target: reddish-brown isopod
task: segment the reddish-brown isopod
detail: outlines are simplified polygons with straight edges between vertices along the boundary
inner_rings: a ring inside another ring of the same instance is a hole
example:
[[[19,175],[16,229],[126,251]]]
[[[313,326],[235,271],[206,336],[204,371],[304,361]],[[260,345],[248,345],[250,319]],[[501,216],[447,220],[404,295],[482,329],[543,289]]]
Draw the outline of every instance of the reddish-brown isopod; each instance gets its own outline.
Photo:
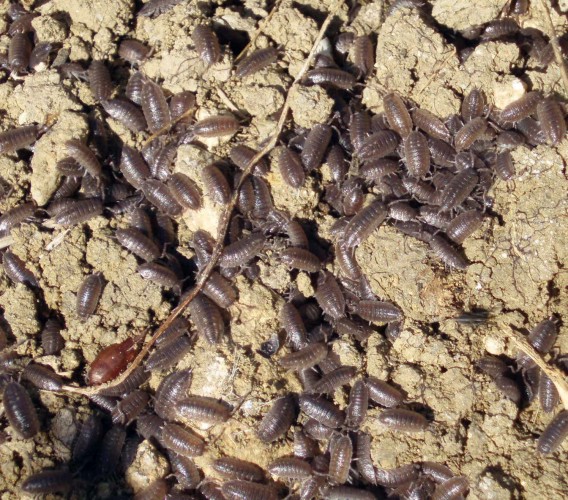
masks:
[[[404,138],[412,131],[412,126],[413,126],[411,117],[401,97],[394,93],[391,93],[384,96],[383,101],[384,108],[387,120],[391,128]]]
[[[307,332],[299,312],[293,304],[289,303],[285,303],[282,307],[280,314],[280,322],[287,335],[286,341],[294,350],[298,350],[306,346],[307,341],[306,340]]]
[[[419,432],[424,430],[428,425],[428,420],[422,415],[416,412],[404,409],[392,408],[382,412],[378,417],[378,421],[395,431],[414,432]]]
[[[356,368],[351,366],[341,366],[326,374],[307,391],[308,393],[325,394],[332,394],[340,387],[350,382],[350,381],[356,374]]]
[[[369,398],[369,390],[367,386],[363,381],[359,379],[352,386],[349,397],[349,403],[346,409],[346,425],[353,429],[359,428],[366,418]]]
[[[177,201],[171,190],[169,188],[164,182],[156,179],[148,179],[142,183],[141,188],[147,200],[167,215],[174,217],[181,215],[183,208]]]
[[[494,163],[492,165],[498,177],[503,180],[507,181],[512,179],[515,175],[515,169],[511,155],[509,151],[504,151],[496,155]]]
[[[431,112],[425,109],[416,108],[412,113],[412,118],[416,127],[430,136],[444,141],[448,143],[451,141],[451,135],[445,124]]]
[[[31,202],[27,202],[12,208],[4,213],[0,218],[0,233],[6,233],[18,226],[27,219],[32,217],[36,209],[35,203]]]
[[[250,147],[243,144],[240,144],[232,147],[229,155],[233,163],[243,170],[245,170],[253,159],[258,153],[258,151]],[[259,175],[263,175],[267,173],[268,169],[268,165],[265,159],[261,158],[256,164],[253,170],[254,174]]]
[[[232,283],[218,273],[213,271],[205,283],[202,290],[203,293],[217,304],[220,308],[228,308],[234,303],[237,297],[237,293]]]
[[[138,266],[138,272],[142,278],[152,281],[164,287],[173,289],[178,294],[180,290],[180,280],[174,271],[168,267],[154,262],[149,262]]]
[[[344,484],[348,479],[353,451],[353,446],[349,436],[338,435],[340,436],[334,436],[331,442],[330,458],[329,473],[329,477],[332,482],[338,484]]]
[[[564,114],[558,102],[551,98],[547,98],[539,102],[537,106],[537,115],[544,135],[548,144],[555,145],[562,141],[566,135],[566,122],[564,118]]]
[[[196,185],[189,177],[182,173],[179,172],[172,175],[169,180],[168,185],[172,193],[180,204],[187,208],[195,210],[199,209],[201,205],[201,195]]]
[[[461,115],[464,121],[467,122],[475,118],[483,116],[486,103],[486,98],[484,93],[481,89],[473,88],[464,98],[461,107]],[[442,140],[447,140],[441,137],[440,137]]]
[[[62,328],[61,324],[56,319],[49,319],[46,323],[41,334],[41,343],[45,354],[50,355],[55,354],[61,351],[65,345],[65,341],[60,332]]]
[[[146,78],[141,72],[137,71],[138,72],[133,73],[129,79],[126,86],[125,93],[126,97],[138,105],[141,105],[142,101],[142,91]]]
[[[315,440],[308,436],[306,434],[303,430],[295,430],[294,433],[294,456],[305,459],[309,458],[313,458],[318,452],[318,446]]]
[[[348,90],[353,88],[356,82],[355,76],[343,70],[335,68],[319,68],[310,70],[306,73],[305,82],[314,85],[329,85],[336,88]]]
[[[201,423],[208,424],[216,424],[226,422],[230,417],[231,411],[231,407],[225,402],[214,398],[202,396],[192,396],[177,403],[177,410],[178,414],[190,420]]]
[[[189,458],[170,451],[168,454],[169,460],[174,474],[181,488],[195,490],[201,481],[201,473],[193,461]]]
[[[272,405],[269,411],[265,414],[256,431],[258,438],[265,442],[273,442],[287,432],[296,416],[296,403],[293,395],[287,395],[276,400]]]
[[[500,119],[505,122],[517,122],[524,118],[528,117],[535,112],[539,103],[542,99],[541,93],[537,91],[533,91],[526,94],[517,100],[506,106],[501,112]]]
[[[125,370],[129,362],[135,358],[137,353],[137,349],[132,339],[129,338],[124,341],[119,343],[113,344],[101,350],[93,362],[91,363],[88,375],[88,381],[90,385],[99,385],[109,381],[117,377],[121,372]]]
[[[363,111],[353,113],[350,117],[349,126],[349,137],[354,150],[358,152],[363,144],[364,141],[371,131],[371,120],[368,114]]]
[[[253,74],[263,69],[276,61],[278,53],[276,49],[271,47],[257,50],[246,57],[237,65],[235,74],[239,78],[244,78]]]
[[[170,110],[162,89],[159,85],[149,80],[144,80],[140,97],[141,107],[149,129],[151,133],[155,133],[168,126],[171,122],[171,117]]]

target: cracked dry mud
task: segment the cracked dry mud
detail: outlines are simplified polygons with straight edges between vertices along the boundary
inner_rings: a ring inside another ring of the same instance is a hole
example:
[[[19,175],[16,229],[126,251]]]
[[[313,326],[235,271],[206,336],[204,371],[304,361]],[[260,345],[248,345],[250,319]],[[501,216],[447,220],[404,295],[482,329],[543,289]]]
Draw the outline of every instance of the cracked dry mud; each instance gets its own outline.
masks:
[[[370,337],[365,355],[345,336],[332,345],[341,362],[394,382],[408,393],[408,399],[432,409],[435,423],[425,432],[409,435],[392,433],[378,423],[373,409],[362,429],[372,435],[372,459],[384,469],[425,459],[446,464],[456,473],[468,476],[471,488],[468,498],[503,500],[518,498],[566,499],[568,445],[550,457],[537,456],[534,440],[551,418],[539,411],[537,402],[522,410],[499,393],[492,381],[473,367],[489,345],[494,353],[513,353],[495,339],[507,328],[521,333],[552,313],[568,319],[568,208],[566,167],[568,150],[566,139],[557,147],[518,148],[513,154],[518,175],[511,182],[498,181],[487,195],[494,198],[494,214],[463,246],[471,265],[464,273],[449,273],[429,254],[428,247],[387,227],[380,228],[357,250],[357,257],[376,294],[401,306],[407,319],[401,337],[391,345],[381,334]],[[155,19],[135,18],[131,1],[121,0],[106,3],[75,0],[52,0],[37,9],[43,14],[33,24],[47,40],[62,41],[73,61],[116,56],[117,40],[124,36],[137,38],[155,49],[140,69],[172,92],[196,91],[198,106],[212,114],[227,109],[231,103],[252,113],[251,125],[237,139],[254,146],[266,139],[274,127],[273,113],[283,104],[285,93],[317,36],[318,24],[302,12],[323,11],[329,2],[308,1],[282,2],[255,42],[259,48],[272,42],[282,47],[282,63],[238,83],[230,78],[233,57],[227,50],[221,62],[206,71],[196,56],[189,32],[205,17],[198,2],[184,2]],[[29,223],[14,231],[13,252],[25,260],[40,281],[46,304],[66,318],[65,348],[61,356],[43,356],[38,339],[43,317],[32,292],[22,285],[13,285],[0,268],[0,307],[18,342],[17,353],[28,355],[64,375],[80,374],[102,348],[163,322],[172,308],[159,287],[137,275],[135,258],[122,249],[112,234],[128,220],[98,217],[65,233],[57,247],[46,248],[63,230],[48,233]],[[240,409],[226,424],[203,431],[211,443],[206,454],[195,460],[207,476],[216,477],[210,463],[219,456],[237,456],[265,467],[272,459],[292,453],[289,440],[265,445],[254,436],[256,426],[272,400],[286,392],[302,390],[297,377],[254,352],[279,329],[278,312],[282,301],[270,288],[286,296],[291,279],[269,249],[260,261],[261,277],[255,284],[238,277],[239,300],[229,310],[231,340],[214,347],[199,340],[176,369],[193,368],[193,393],[222,398]],[[349,27],[358,34],[377,34],[376,69],[362,91],[363,103],[374,112],[381,112],[384,88],[395,92],[442,117],[458,111],[462,96],[475,86],[483,87],[490,101],[501,107],[519,96],[518,49],[512,44],[493,42],[480,45],[464,65],[460,63],[452,45],[414,13],[402,10],[385,20],[386,5],[379,0],[364,5]],[[81,103],[94,104],[86,82],[68,81],[64,87],[56,70],[46,70],[27,76],[22,84],[0,83],[1,129],[32,122],[55,124],[36,144],[31,166],[0,156],[1,183],[14,187],[0,201],[1,213],[30,196],[42,206],[58,186],[54,166],[61,153],[56,145],[86,129]],[[30,473],[68,461],[79,422],[91,411],[86,398],[35,391],[32,398],[40,402],[43,431],[32,441],[12,436],[0,444],[0,498],[23,498],[18,486]],[[333,218],[320,209],[320,194],[310,180],[297,192],[285,186],[276,164],[277,148],[270,156],[272,168],[268,178],[276,207],[318,225],[318,236],[328,240]],[[122,479],[99,484],[95,495],[113,499],[125,485],[135,492],[168,472],[167,460],[149,443],[145,441]],[[458,29],[495,18],[504,1],[461,2],[433,1],[433,17],[442,25]],[[329,119],[333,103],[321,87],[298,88],[290,107],[296,125],[307,127]],[[85,274],[101,271],[107,283],[96,314],[83,324],[74,315],[76,291]],[[180,253],[192,257],[187,244],[198,227],[215,233],[218,208],[207,203],[202,210],[185,216],[179,224]],[[545,71],[528,69],[524,77],[536,87],[566,97],[555,63]],[[207,11],[232,28],[253,34],[256,23],[231,9],[212,2]],[[191,174],[207,161],[207,155],[191,146],[181,147],[174,170]],[[458,324],[451,319],[460,310],[475,307],[491,310],[491,321],[478,327]],[[140,146],[140,140],[110,118],[109,125],[126,143]],[[245,1],[246,9],[265,17],[270,7],[261,0]],[[568,354],[568,329],[562,325],[556,348]],[[309,280],[300,274],[296,284],[305,295],[314,294]],[[543,26],[537,8],[523,20],[528,26]],[[62,11],[73,21],[68,31],[53,20]],[[215,145],[215,155],[225,156],[231,146],[225,141]],[[566,32],[566,18],[554,15],[557,32]],[[155,390],[164,374],[154,373],[148,384]],[[338,390],[335,402],[344,406],[348,394]],[[338,16],[344,23],[348,14],[344,8]],[[6,47],[7,35],[1,35],[0,47]]]

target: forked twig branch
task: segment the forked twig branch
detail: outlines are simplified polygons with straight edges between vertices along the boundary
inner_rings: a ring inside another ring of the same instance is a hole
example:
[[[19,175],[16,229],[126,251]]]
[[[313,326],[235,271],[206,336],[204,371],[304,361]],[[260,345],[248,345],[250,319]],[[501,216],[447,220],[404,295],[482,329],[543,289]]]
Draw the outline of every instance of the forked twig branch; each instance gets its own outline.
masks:
[[[200,291],[216,265],[224,246],[225,237],[232,213],[237,204],[240,186],[250,176],[255,165],[276,146],[279,137],[284,127],[290,108],[290,98],[292,91],[301,81],[314,59],[319,43],[323,38],[328,27],[342,3],[342,0],[337,0],[321,27],[309,54],[296,78],[288,90],[281,114],[274,133],[265,147],[252,158],[243,172],[229,203],[223,212],[218,227],[217,239],[210,259],[207,265],[199,274],[195,285],[161,325],[146,343],[136,358],[122,374],[104,386],[86,387],[64,386],[63,390],[88,396],[96,394],[102,389],[114,386],[125,380],[142,362],[155,342],[171,324],[187,307]]]

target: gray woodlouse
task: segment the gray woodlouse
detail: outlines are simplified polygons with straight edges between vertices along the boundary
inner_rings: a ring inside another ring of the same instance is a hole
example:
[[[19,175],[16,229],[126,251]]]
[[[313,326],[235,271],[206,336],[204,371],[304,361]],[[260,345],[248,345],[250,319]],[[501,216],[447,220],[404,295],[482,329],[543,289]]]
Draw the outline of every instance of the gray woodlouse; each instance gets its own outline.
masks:
[[[356,374],[356,368],[351,366],[341,366],[326,374],[307,391],[308,393],[323,394],[332,394],[340,387],[347,384]]]
[[[348,170],[348,166],[343,148],[337,144],[333,144],[330,149],[326,159],[326,163],[328,166],[332,178],[335,182],[339,182],[343,180]]]
[[[461,204],[469,196],[476,186],[479,180],[479,177],[475,170],[471,168],[467,168],[457,173],[442,192],[440,199],[440,206],[441,210],[450,210],[455,208]]]
[[[187,176],[180,172],[178,172],[173,174],[168,182],[168,186],[177,200],[182,206],[195,210],[199,209],[201,206],[201,195],[195,183]]]
[[[201,481],[201,473],[193,461],[189,458],[178,454],[174,452],[169,452],[168,457],[174,474],[181,487],[185,489],[196,489]]]
[[[119,397],[125,396],[137,389],[150,378],[150,373],[142,367],[138,367],[123,381],[113,386],[101,389],[98,393],[104,396]]]
[[[459,476],[447,480],[437,486],[432,496],[432,500],[451,500],[463,497],[469,488],[469,482],[467,478],[463,476]]]
[[[261,482],[264,478],[264,472],[261,467],[254,463],[243,460],[233,457],[223,457],[214,461],[212,465],[213,469],[225,479],[237,479],[254,482]]]
[[[492,165],[492,166],[496,173],[499,178],[506,181],[511,180],[515,175],[515,169],[511,155],[509,151],[504,151],[496,155],[495,160]]]
[[[412,118],[415,126],[430,136],[439,139],[448,143],[451,141],[451,135],[445,124],[437,117],[432,113],[425,109],[416,108],[412,113]]]
[[[396,133],[391,130],[381,130],[368,136],[362,140],[360,146],[357,151],[357,155],[362,161],[367,162],[371,160],[378,159],[389,155],[395,151],[399,143],[399,139]]]
[[[325,426],[332,428],[338,428],[345,422],[345,413],[341,410],[333,403],[321,397],[308,395],[301,395],[299,401],[300,409],[307,415]]]
[[[403,314],[401,310],[393,304],[389,302],[370,300],[361,300],[354,305],[354,313],[363,319],[367,321],[381,323],[386,323],[394,321],[399,321],[403,319]]]
[[[266,242],[266,237],[261,233],[252,233],[226,246],[223,251],[219,260],[220,267],[231,268],[242,266],[246,264],[257,255],[263,248]]]
[[[401,137],[405,138],[412,130],[413,125],[411,117],[403,101],[400,96],[394,93],[389,93],[383,97],[383,104],[387,120],[391,128],[397,132]]]
[[[223,205],[227,204],[231,198],[232,190],[226,177],[216,164],[213,163],[206,166],[201,173],[207,195],[216,203]]]
[[[221,488],[222,493],[229,500],[278,500],[278,495],[276,490],[272,486],[256,483],[240,480],[233,480],[224,483]]]
[[[225,331],[224,322],[220,311],[217,305],[200,292],[189,305],[189,313],[199,335],[203,337],[209,344],[215,344],[219,342]]]
[[[113,87],[109,71],[104,62],[100,60],[93,60],[90,65],[88,71],[88,78],[91,92],[95,101],[101,101],[108,100],[112,92]]]
[[[484,217],[483,213],[476,210],[470,210],[460,214],[450,221],[446,229],[446,233],[449,238],[456,243],[461,244],[479,228],[483,221]]]
[[[276,49],[272,47],[268,47],[263,49],[258,49],[245,58],[237,65],[235,73],[236,76],[241,79],[251,75],[267,67],[273,63],[276,62],[278,53]]]
[[[315,344],[310,344],[303,348],[293,353],[288,354],[280,358],[279,362],[281,366],[288,370],[300,370],[312,367],[321,362],[327,356],[328,350],[326,344],[322,343],[313,343]]]
[[[404,140],[403,145],[404,145],[405,163],[409,173],[411,176],[419,178],[425,176],[430,167],[430,153],[426,137],[420,131],[411,131]]]
[[[132,64],[138,64],[144,61],[149,54],[151,50],[148,46],[137,40],[131,39],[126,39],[121,42],[118,49],[118,53],[119,57]]]
[[[128,425],[135,420],[138,416],[146,407],[150,399],[150,394],[140,390],[135,390],[129,394],[115,406],[111,412],[112,422],[116,424]]]
[[[100,273],[95,273],[85,278],[78,290],[77,295],[76,311],[79,318],[84,321],[95,312],[103,289],[103,281]]]
[[[308,435],[319,441],[327,440],[331,438],[334,433],[334,429],[323,424],[312,418],[311,418],[304,423],[303,429]]]
[[[312,458],[317,454],[319,450],[316,441],[310,437],[302,430],[294,430],[294,456],[305,459]]]
[[[528,342],[540,353],[543,354],[548,353],[555,343],[558,331],[557,326],[557,322],[554,317],[543,320],[532,329],[527,338]],[[517,364],[522,368],[527,369],[536,365],[530,357],[521,352],[517,357]]]
[[[508,368],[506,364],[500,359],[494,356],[488,356],[481,357],[476,363],[477,367],[485,373],[494,378],[502,375],[506,372]]]
[[[72,449],[72,463],[80,463],[92,455],[99,443],[103,433],[102,423],[99,417],[93,414],[91,414],[81,423],[80,428]]]
[[[171,117],[173,121],[179,120],[182,116],[186,116],[179,122],[185,124],[189,119],[189,112],[195,108],[196,102],[195,94],[189,91],[183,91],[172,96],[169,104]]]
[[[145,414],[138,417],[136,421],[137,432],[146,439],[156,438],[157,440],[161,440],[161,434],[165,421],[157,415],[153,414]],[[172,453],[170,451],[169,455]],[[173,467],[173,461],[172,464]]]
[[[545,374],[541,372],[539,383],[538,391],[539,401],[542,409],[545,413],[549,413],[553,412],[559,400],[559,394],[557,389],[555,385],[549,377]]]
[[[280,313],[280,324],[287,334],[286,343],[290,345],[295,350],[299,350],[306,346],[307,342],[306,338],[307,336],[307,332],[303,321],[298,311],[294,305],[290,303],[285,303],[282,307]]]
[[[454,164],[454,159],[456,155],[455,149],[449,144],[441,140],[435,138],[429,137],[428,140],[431,156],[431,158],[434,164],[445,167],[452,167]]]
[[[212,116],[202,119],[196,123],[193,128],[193,133],[198,136],[205,137],[217,137],[230,136],[234,134],[238,131],[240,126],[238,120],[233,115],[225,114],[221,115]]]
[[[340,89],[349,90],[355,86],[356,80],[354,76],[346,71],[335,68],[316,68],[318,69],[313,69],[307,72],[305,78],[305,82],[312,85],[329,85]]]
[[[456,134],[454,140],[454,145],[457,152],[468,149],[478,140],[484,135],[488,127],[486,118],[481,117],[476,117],[465,124]]]
[[[38,138],[39,129],[37,125],[30,125],[11,129],[9,129],[1,133],[0,134],[0,154],[11,153],[29,146]]]
[[[25,263],[16,255],[10,251],[6,251],[3,255],[3,267],[6,274],[14,283],[21,283],[31,287],[39,287],[38,283],[34,275],[30,270],[26,268]]]
[[[151,133],[155,133],[168,126],[171,122],[171,117],[170,110],[162,89],[158,84],[149,80],[144,80],[142,87],[140,98],[140,102],[147,125]]]
[[[267,443],[275,441],[287,432],[296,417],[296,404],[295,399],[292,395],[289,395],[276,399],[269,410],[263,417],[256,431],[256,433],[260,440]]]
[[[363,479],[368,483],[375,486],[377,483],[375,473],[375,468],[372,461],[370,448],[371,446],[371,438],[369,434],[360,431],[356,434],[355,445],[355,451],[354,456],[357,468],[357,470]]]
[[[284,264],[293,269],[297,269],[311,273],[318,272],[321,268],[321,262],[318,257],[306,249],[294,247],[289,247],[281,252],[279,256],[280,259]]]
[[[373,46],[370,37],[365,35],[355,38],[351,47],[350,51],[353,63],[363,76],[369,75],[373,68],[374,64],[374,59]]]
[[[127,128],[133,132],[140,132],[146,129],[147,125],[145,117],[141,110],[132,102],[121,98],[104,101],[103,100],[102,105],[106,112],[113,118],[122,124]]]
[[[385,219],[387,215],[387,211],[383,203],[375,201],[364,208],[350,220],[345,229],[343,237],[345,244],[348,248],[359,246],[374,230],[378,228]]]
[[[328,500],[376,500],[377,497],[371,492],[366,490],[350,486],[345,486],[337,486],[326,488],[325,493],[325,498]]]
[[[361,279],[362,271],[355,257],[355,253],[353,248],[349,248],[340,241],[335,246],[335,260],[341,272],[348,278],[354,281]]]
[[[414,464],[408,464],[396,468],[388,469],[375,468],[376,481],[379,484],[386,487],[395,488],[411,481],[417,478],[419,474],[419,468]]]
[[[100,443],[98,452],[96,457],[95,464],[96,469],[100,477],[106,477],[114,473],[119,463],[120,458],[126,439],[126,429],[122,426],[114,425],[104,436]]]
[[[429,236],[428,242],[433,253],[447,266],[460,270],[466,270],[469,264],[465,258],[461,253],[442,237],[437,235]]]
[[[294,457],[281,457],[268,464],[267,469],[269,473],[277,477],[290,480],[301,480],[310,477],[312,473],[312,469],[309,463],[300,458]]]
[[[503,376],[497,376],[495,379],[495,383],[497,387],[503,395],[512,401],[517,404],[520,402],[521,397],[521,393],[519,388],[515,381],[507,377]]]
[[[518,24],[514,19],[510,18],[503,18],[490,21],[486,26],[481,36],[481,40],[496,40],[496,39],[508,37],[518,32],[519,28]]]
[[[24,387],[16,382],[10,382],[4,387],[3,398],[4,412],[11,426],[19,435],[25,439],[30,439],[38,433],[40,429],[40,424],[36,409],[28,393]]]
[[[11,37],[8,49],[8,64],[11,70],[17,73],[23,72],[28,68],[31,51],[32,50],[28,35],[23,33],[16,33]]]
[[[537,442],[537,451],[542,454],[549,454],[553,453],[559,449],[563,441],[568,435],[568,410],[562,410],[556,415],[543,431]]]
[[[331,442],[330,451],[329,477],[332,482],[336,484],[344,484],[348,480],[353,452],[353,446],[349,436],[340,435],[334,437]]]
[[[146,78],[141,72],[137,71],[131,75],[128,81],[126,86],[125,93],[126,97],[138,105],[142,105],[142,91]]]
[[[161,441],[166,448],[188,458],[199,456],[203,454],[205,447],[205,443],[202,438],[192,433],[180,425],[167,422],[163,426]]]
[[[422,415],[416,412],[404,409],[392,408],[383,411],[378,417],[378,421],[392,430],[406,432],[419,432],[424,430],[428,425],[428,420]]]
[[[65,341],[60,332],[62,328],[61,324],[56,319],[49,319],[46,323],[41,333],[41,342],[44,354],[49,355],[56,354],[62,350],[65,345]]]
[[[30,382],[39,389],[50,391],[60,391],[63,385],[63,379],[50,367],[34,363],[29,363],[22,373],[22,378]]]
[[[36,204],[32,202],[27,202],[12,208],[4,213],[0,218],[0,233],[6,233],[18,226],[23,222],[32,217],[36,209]]]
[[[174,217],[181,215],[183,209],[181,205],[179,204],[167,185],[162,181],[154,179],[148,179],[142,183],[141,188],[147,200],[167,215]]]
[[[404,396],[399,390],[385,382],[380,380],[371,376],[364,380],[369,392],[369,398],[373,401],[384,407],[391,408],[397,406],[402,403]]]
[[[524,118],[528,117],[536,111],[538,103],[542,100],[542,96],[540,92],[536,91],[532,91],[506,106],[501,112],[500,117],[501,120],[507,122],[517,122]]]
[[[237,298],[237,293],[232,283],[217,272],[213,271],[205,283],[202,289],[203,294],[205,295],[215,302],[220,308],[228,308],[234,303]]]
[[[278,163],[280,172],[284,181],[290,186],[297,189],[303,186],[305,182],[305,172],[299,155],[293,151],[287,148],[282,148],[279,157]]]
[[[94,152],[82,141],[75,139],[70,140],[66,141],[65,145],[68,155],[78,162],[78,164],[88,172],[91,176],[96,178],[101,176],[102,168]]]
[[[150,262],[138,266],[137,270],[141,277],[154,282],[164,287],[174,289],[174,292],[179,293],[180,289],[180,280],[173,270],[161,264]]]
[[[371,132],[371,120],[369,114],[363,111],[359,111],[351,114],[349,124],[349,137],[354,150],[358,153],[366,138]]]
[[[373,328],[368,325],[361,323],[356,322],[351,319],[346,318],[342,318],[335,322],[335,328],[339,335],[345,335],[352,336],[359,341],[362,342],[366,341],[374,332]]]
[[[178,414],[190,420],[205,424],[216,424],[225,422],[230,418],[231,412],[231,407],[225,402],[214,398],[203,396],[192,396],[182,400],[177,405],[177,410]]]
[[[157,245],[152,240],[136,229],[130,228],[120,228],[116,230],[116,237],[120,244],[128,250],[144,260],[150,262],[158,258],[161,253]]]
[[[467,122],[475,118],[483,116],[486,103],[485,93],[481,89],[474,88],[463,99],[461,107],[461,115],[464,121]]]
[[[22,491],[34,495],[56,493],[66,493],[73,488],[73,476],[70,471],[62,470],[44,470],[27,477],[24,481],[21,486]]]
[[[206,25],[197,25],[194,29],[192,37],[196,50],[199,56],[206,65],[207,68],[218,62],[221,56],[221,49],[217,36],[210,26]]]
[[[320,166],[322,162],[331,139],[332,133],[331,127],[321,124],[317,124],[311,129],[306,138],[303,149],[300,156],[303,163],[308,172],[312,171]]]
[[[315,297],[323,312],[335,319],[339,319],[345,315],[345,299],[337,281],[333,274],[324,270],[318,276]]]
[[[388,207],[388,216],[392,219],[400,221],[408,221],[416,219],[418,215],[417,210],[408,203],[404,201],[397,201],[392,203]]]
[[[528,143],[535,146],[546,142],[546,137],[543,132],[540,123],[530,117],[528,117],[519,121],[516,125],[517,128],[527,140]]]
[[[162,371],[170,368],[174,366],[189,353],[192,347],[191,339],[184,335],[165,344],[154,351],[147,359],[145,365],[147,370],[152,371]]]
[[[566,124],[562,110],[558,102],[550,98],[548,98],[539,102],[537,106],[537,115],[540,122],[540,125],[548,144],[552,145],[556,145],[563,140],[566,135]]]
[[[170,10],[178,4],[181,3],[181,0],[149,0],[138,12],[138,16],[149,17],[157,17],[162,14]]]
[[[442,464],[434,462],[425,461],[420,463],[420,469],[422,473],[427,475],[431,477],[435,482],[440,483],[444,482],[454,477],[453,471],[446,466]]]
[[[252,148],[243,144],[239,144],[232,147],[229,154],[231,161],[242,170],[246,169],[252,160],[252,159],[260,152]],[[267,173],[269,169],[266,159],[262,157],[256,164],[252,172],[256,175],[263,175]]]

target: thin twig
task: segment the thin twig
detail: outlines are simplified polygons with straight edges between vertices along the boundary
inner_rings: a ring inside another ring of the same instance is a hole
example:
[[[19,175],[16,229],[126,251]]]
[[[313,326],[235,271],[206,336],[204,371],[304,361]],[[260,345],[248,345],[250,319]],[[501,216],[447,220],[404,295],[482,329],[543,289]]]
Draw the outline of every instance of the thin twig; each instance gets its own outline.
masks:
[[[276,146],[279,137],[284,127],[290,107],[290,97],[294,88],[298,85],[309,68],[315,56],[317,48],[333,18],[343,2],[338,0],[323,23],[310,52],[297,76],[288,91],[276,129],[269,142],[249,162],[242,174],[229,203],[222,215],[219,223],[216,243],[207,266],[199,273],[196,284],[183,299],[156,331],[150,339],[144,346],[132,364],[119,376],[104,386],[86,387],[64,386],[64,390],[89,396],[97,393],[104,388],[115,386],[125,380],[142,362],[155,342],[171,324],[187,307],[200,291],[216,265],[224,247],[224,242],[231,215],[237,204],[240,187],[252,172],[255,165]]]
[[[547,0],[541,0],[545,16],[546,23],[548,24],[549,35],[556,61],[559,67],[565,91],[568,93],[568,71],[563,57],[562,52],[552,20],[550,7]]]
[[[558,391],[560,398],[565,409],[568,410],[568,380],[565,374],[558,368],[546,362],[540,353],[533,348],[525,339],[520,337],[512,331],[503,331],[499,333],[505,340],[510,341],[514,346],[532,359],[535,363],[552,382]]]

